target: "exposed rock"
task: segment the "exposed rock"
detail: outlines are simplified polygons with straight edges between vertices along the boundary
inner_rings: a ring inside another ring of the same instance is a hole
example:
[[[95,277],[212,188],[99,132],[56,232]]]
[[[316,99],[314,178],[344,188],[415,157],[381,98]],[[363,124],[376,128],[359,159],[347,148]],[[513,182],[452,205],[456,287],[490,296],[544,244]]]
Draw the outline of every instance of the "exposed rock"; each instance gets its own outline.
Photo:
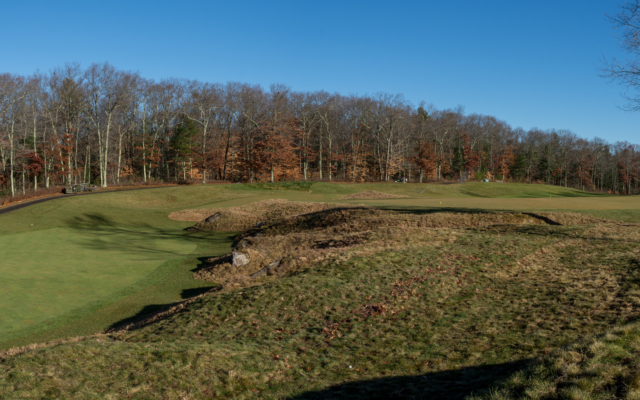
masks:
[[[264,222],[260,222],[254,227],[256,228],[260,228],[262,227],[267,223],[263,221]]]
[[[249,276],[253,278],[265,275],[270,274],[271,270],[277,268],[280,264],[282,260],[283,259],[281,259],[271,263],[265,267]]]
[[[247,254],[239,252],[233,252],[232,257],[232,265],[235,267],[239,267],[247,265],[250,261],[250,260]]]
[[[244,249],[248,247],[248,241],[246,239],[242,239],[236,246],[236,249]]]
[[[210,223],[212,223],[216,221],[220,218],[221,215],[220,212],[216,212],[216,213],[212,215],[205,219],[205,222]]]

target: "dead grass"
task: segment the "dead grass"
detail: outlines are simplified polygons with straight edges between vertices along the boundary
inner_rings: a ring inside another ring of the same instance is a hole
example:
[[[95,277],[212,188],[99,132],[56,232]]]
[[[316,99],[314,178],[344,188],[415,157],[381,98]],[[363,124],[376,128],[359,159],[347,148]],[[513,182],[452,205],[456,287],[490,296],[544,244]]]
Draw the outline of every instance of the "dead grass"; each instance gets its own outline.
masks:
[[[259,265],[223,270],[224,257],[210,263],[211,279],[227,280],[227,288],[198,298],[153,324],[108,335],[107,341],[88,340],[32,350],[6,358],[0,365],[0,393],[19,398],[267,398],[443,398],[460,399],[493,386],[524,366],[521,361],[542,357],[548,361],[513,375],[505,385],[493,390],[492,398],[632,398],[639,381],[640,334],[615,328],[610,337],[601,333],[640,317],[640,249],[637,238],[638,225],[607,221],[586,225],[572,225],[571,214],[562,214],[564,225],[552,225],[552,216],[514,213],[448,213],[416,214],[364,208],[326,210],[274,221],[240,235],[236,241],[237,251],[245,251],[255,262],[266,263],[288,251],[281,264],[309,255],[326,258],[255,278],[248,276]]]
[[[392,194],[380,192],[373,190],[369,190],[371,191],[366,191],[352,194],[341,198],[338,200],[349,200],[360,199],[364,200],[379,199],[403,198],[409,198],[409,196]]]
[[[336,208],[313,212],[313,203],[303,203],[303,209],[297,208],[295,212],[303,210],[308,213],[282,219],[289,211],[284,207],[275,213],[272,204],[288,206],[288,202],[260,202],[246,205],[245,210],[251,210],[256,215],[267,216],[270,212],[273,217],[271,221],[258,228],[251,229],[236,238],[235,250],[223,256],[209,259],[204,267],[194,273],[194,278],[220,283],[226,286],[245,286],[253,284],[252,275],[262,280],[264,276],[285,276],[311,265],[327,261],[343,262],[355,256],[365,256],[392,249],[396,251],[425,246],[438,246],[444,243],[454,243],[458,234],[462,233],[461,229],[497,227],[501,229],[513,229],[519,226],[584,224],[607,221],[602,219],[571,213],[454,213],[448,212],[424,214],[406,213],[362,207]],[[233,265],[233,253],[243,254],[250,262],[241,266]],[[254,225],[258,218],[247,223],[242,222],[245,226]],[[223,216],[229,218],[231,214]]]
[[[359,205],[345,204],[289,201],[282,199],[269,199],[241,206],[215,209],[191,209],[169,213],[169,218],[178,221],[197,221],[198,223],[192,227],[192,231],[224,231],[231,232],[243,231],[254,227],[260,222],[272,221],[304,214],[340,207],[355,207]],[[220,217],[214,222],[203,221],[216,213],[220,213]]]
[[[469,400],[489,399],[494,400],[506,400],[524,398],[535,400],[540,399],[640,399],[640,365],[638,361],[640,354],[640,324],[636,322],[616,327],[587,343],[576,343],[562,349],[554,350],[529,368],[516,372],[497,388],[485,396],[472,396]]]
[[[39,347],[15,349],[0,356],[0,397],[13,398],[332,398],[461,398],[495,385],[521,367],[520,361],[543,356],[543,361],[510,377],[506,385],[492,391],[495,398],[634,398],[640,379],[640,330],[617,330],[640,316],[640,226],[570,213],[466,212],[432,212],[424,208],[413,213],[354,206],[292,212],[285,207],[256,203],[233,209],[242,218],[263,217],[242,223],[251,228],[235,239],[236,251],[246,253],[252,261],[244,267],[231,267],[230,254],[212,259],[195,275],[225,285],[224,289],[171,305],[148,320],[136,321],[118,332]],[[281,261],[262,276],[250,276],[276,261]],[[255,222],[268,222],[260,228],[253,228]],[[614,325],[624,325],[603,336]]]
[[[23,194],[20,192],[16,193],[16,196],[12,197],[9,195],[0,198],[0,208],[8,206],[15,205],[19,203],[26,202],[47,197],[59,196],[63,196],[62,188],[58,187],[51,187],[49,188],[41,188],[36,191],[30,190]]]
[[[600,218],[585,214],[569,212],[540,212],[535,214],[548,218],[556,223],[560,225],[581,225],[596,224],[607,223],[612,224],[617,222],[601,218]]]

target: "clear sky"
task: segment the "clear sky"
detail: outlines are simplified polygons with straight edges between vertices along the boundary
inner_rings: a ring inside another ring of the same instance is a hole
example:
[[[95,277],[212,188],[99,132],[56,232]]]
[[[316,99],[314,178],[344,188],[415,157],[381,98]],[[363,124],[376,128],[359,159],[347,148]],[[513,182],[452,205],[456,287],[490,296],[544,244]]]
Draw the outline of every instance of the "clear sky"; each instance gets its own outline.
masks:
[[[304,1],[192,1],[34,1],[3,1],[0,29],[0,71],[27,75],[39,70],[46,71],[75,60],[85,67],[94,62],[108,61],[120,69],[136,71],[148,79],[174,77],[216,82],[238,81],[267,86],[272,83],[283,83],[298,91],[322,90],[344,94],[401,93],[416,106],[423,100],[443,109],[462,105],[467,113],[491,114],[515,127],[568,129],[585,138],[601,137],[611,142],[619,140],[640,143],[640,114],[620,111],[622,87],[597,76],[601,57],[621,56],[612,27],[603,14],[615,12],[618,0],[453,1]]]

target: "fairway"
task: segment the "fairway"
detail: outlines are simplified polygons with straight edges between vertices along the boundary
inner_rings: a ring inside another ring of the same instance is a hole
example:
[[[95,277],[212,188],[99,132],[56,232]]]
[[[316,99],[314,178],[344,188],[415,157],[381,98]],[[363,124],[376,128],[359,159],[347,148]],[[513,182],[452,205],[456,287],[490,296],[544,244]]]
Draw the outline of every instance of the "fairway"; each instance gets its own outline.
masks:
[[[196,248],[195,243],[179,238],[159,237],[151,231],[139,230],[92,231],[67,228],[50,229],[3,236],[0,242],[0,252],[3,256],[0,265],[0,292],[2,296],[0,303],[0,337],[7,337],[11,331],[17,331],[28,326],[60,316],[78,307],[113,296],[120,290],[136,282],[168,260],[185,257]]]

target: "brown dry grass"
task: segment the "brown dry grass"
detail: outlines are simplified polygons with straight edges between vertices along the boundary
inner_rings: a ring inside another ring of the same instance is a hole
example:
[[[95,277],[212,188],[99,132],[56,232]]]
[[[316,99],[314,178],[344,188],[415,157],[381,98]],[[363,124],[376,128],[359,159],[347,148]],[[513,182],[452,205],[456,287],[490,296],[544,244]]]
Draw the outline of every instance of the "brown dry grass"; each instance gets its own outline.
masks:
[[[402,198],[409,198],[409,196],[392,194],[380,192],[373,190],[369,190],[371,191],[367,191],[356,193],[340,198],[340,200],[349,200],[360,199],[364,200],[379,199]]]
[[[198,221],[191,230],[198,231],[243,231],[251,228],[260,222],[267,222],[339,207],[357,207],[357,205],[345,204],[289,201],[282,199],[270,199],[248,204],[243,206],[213,209],[189,209],[170,213],[168,218],[179,221]],[[216,213],[220,213],[220,217],[214,223],[208,223],[203,220]]]
[[[615,222],[606,219],[584,214],[569,212],[541,212],[535,214],[548,218],[558,224],[563,225],[586,225],[590,224],[611,223]]]
[[[233,252],[223,256],[209,259],[206,266],[195,273],[195,278],[224,284],[228,286],[238,285],[243,286],[252,285],[251,275],[280,260],[279,266],[267,269],[267,276],[287,275],[307,266],[325,261],[345,261],[355,256],[369,255],[388,250],[395,251],[428,245],[433,246],[454,242],[463,229],[471,228],[510,227],[544,225],[579,225],[603,223],[608,221],[599,218],[566,212],[544,213],[537,214],[504,212],[500,213],[459,213],[447,212],[424,214],[407,213],[363,207],[327,209],[286,218],[275,218],[260,228],[251,229],[236,238],[235,250],[248,256],[250,262],[243,266],[232,266]],[[256,214],[265,215],[259,208],[266,206],[263,201],[245,206]],[[306,203],[305,212],[315,208],[310,203]],[[255,226],[256,218],[245,226]],[[281,212],[278,216],[286,215]]]
[[[636,320],[640,314],[640,250],[638,225],[610,221],[568,213],[430,213],[425,208],[414,213],[360,208],[326,210],[272,221],[259,229],[249,230],[235,240],[239,250],[252,256],[252,263],[240,269],[224,269],[224,258],[210,260],[207,270],[210,279],[226,283],[226,288],[167,309],[156,323],[101,337],[18,353],[0,362],[0,391],[14,397],[97,398],[373,398],[462,398],[470,393],[477,394],[528,364],[520,361],[552,354],[540,374],[518,373],[508,380],[506,389],[492,392],[492,400],[512,398],[637,398],[640,329],[615,331],[587,347],[562,348],[571,343],[587,341],[616,325]],[[259,265],[281,258],[286,251],[289,256],[271,275],[251,279],[250,275]],[[306,255],[327,260],[313,265]],[[366,257],[351,257],[359,252]]]
[[[12,197],[9,195],[0,198],[0,208],[13,205],[24,202],[27,203],[27,202],[47,197],[60,196],[64,195],[60,187],[52,187],[48,188],[41,188],[37,191],[30,190],[24,194],[20,193],[16,193],[16,196]]]

